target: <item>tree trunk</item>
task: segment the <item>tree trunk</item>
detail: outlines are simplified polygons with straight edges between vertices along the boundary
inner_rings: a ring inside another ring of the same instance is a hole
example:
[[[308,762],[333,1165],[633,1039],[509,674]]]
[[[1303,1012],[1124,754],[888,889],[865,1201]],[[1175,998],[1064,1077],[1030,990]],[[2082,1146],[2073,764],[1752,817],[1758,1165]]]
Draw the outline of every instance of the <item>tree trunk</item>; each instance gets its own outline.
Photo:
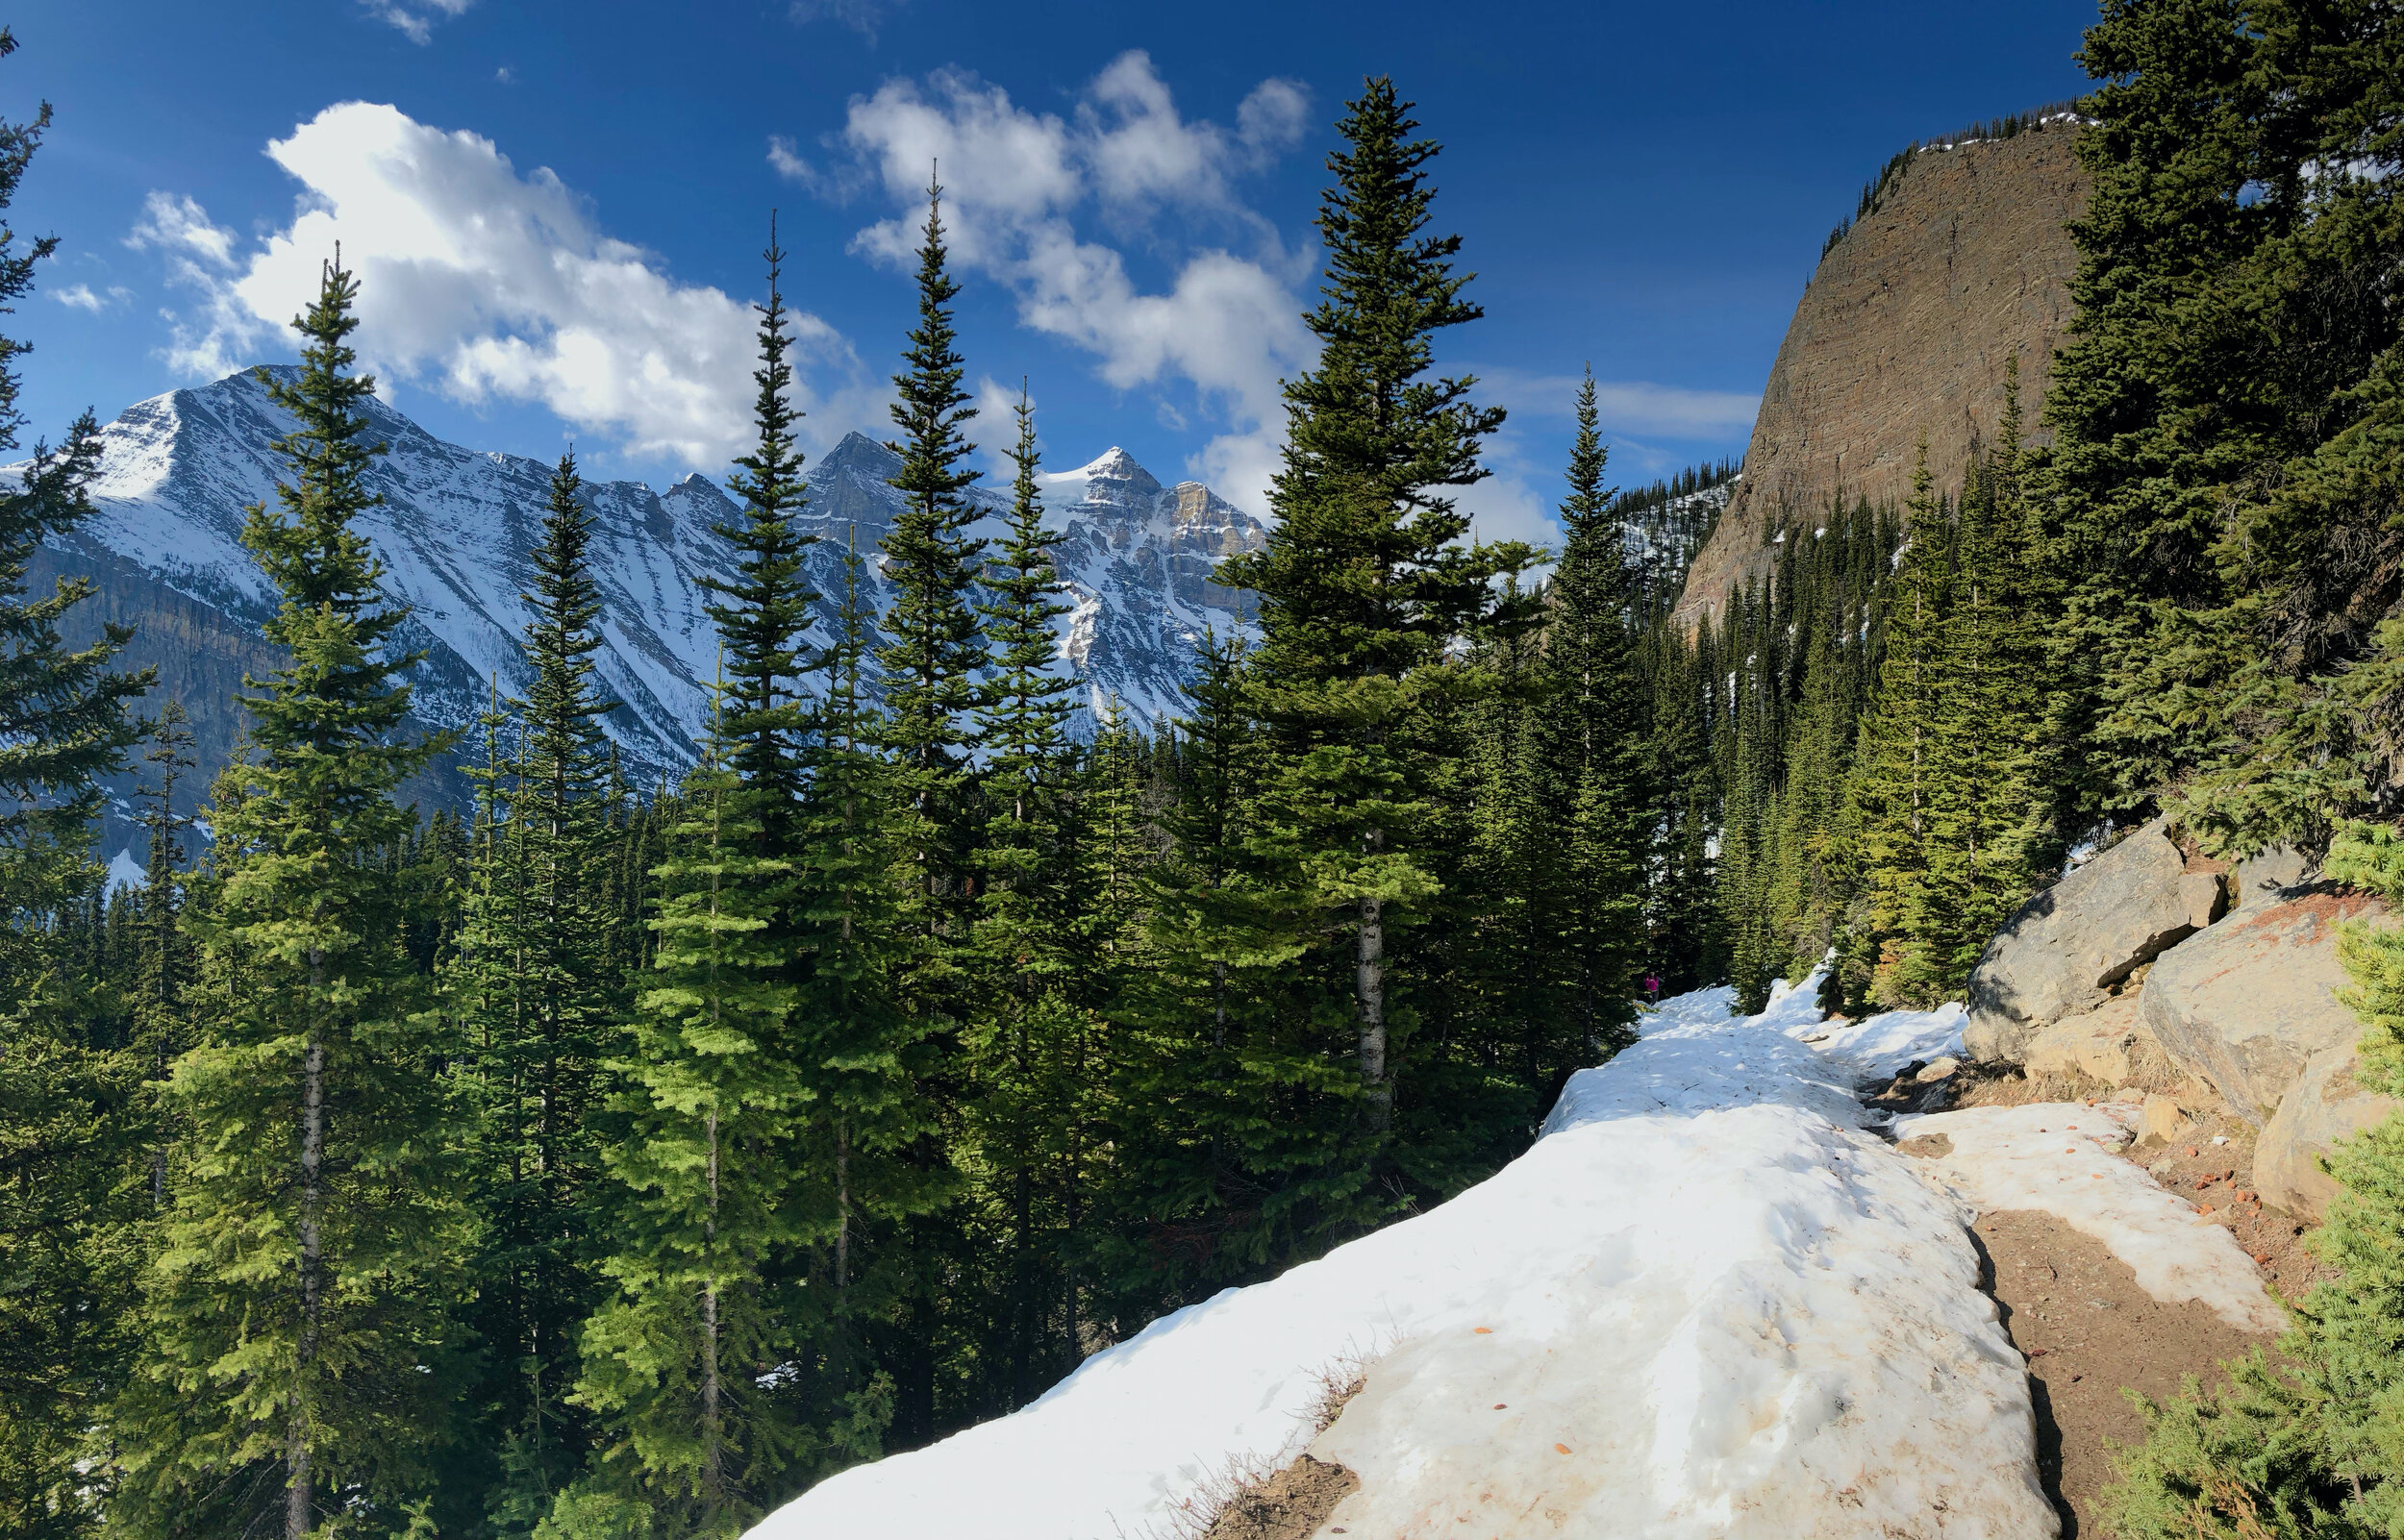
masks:
[[[1357,941],[1357,987],[1360,1010],[1359,1042],[1360,1077],[1364,1092],[1362,1122],[1371,1133],[1384,1133],[1390,1124],[1394,1089],[1388,1069],[1388,1034],[1385,1006],[1386,974],[1381,899],[1362,898]]]
[[[325,1044],[316,1012],[326,985],[326,962],[322,950],[312,949],[307,959],[310,1025],[303,1064],[300,1172],[300,1209],[297,1226],[301,1323],[295,1354],[295,1375],[288,1424],[288,1493],[286,1522],[287,1540],[304,1540],[312,1527],[313,1500],[307,1389],[318,1345],[322,1303],[320,1186],[325,1144]]]
[[[704,1339],[702,1392],[703,1436],[702,1478],[706,1505],[714,1515],[722,1502],[720,1354],[719,1350],[718,1289],[714,1278],[704,1285],[702,1302]],[[719,1195],[719,1131],[717,1111],[714,1108],[707,1114],[709,1206],[710,1218],[705,1227],[705,1236],[714,1267],[714,1232]]]

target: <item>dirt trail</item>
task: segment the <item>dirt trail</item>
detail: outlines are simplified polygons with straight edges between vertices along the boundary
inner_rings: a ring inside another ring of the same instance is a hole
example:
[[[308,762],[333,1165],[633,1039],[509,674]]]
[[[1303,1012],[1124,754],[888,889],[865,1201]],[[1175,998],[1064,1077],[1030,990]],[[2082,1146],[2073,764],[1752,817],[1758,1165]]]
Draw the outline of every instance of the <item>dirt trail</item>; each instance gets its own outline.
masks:
[[[1983,1215],[1972,1228],[1985,1263],[1983,1283],[1996,1300],[2012,1341],[2026,1354],[2038,1422],[2040,1474],[2063,1516],[2065,1540],[2106,1534],[2095,1506],[2103,1488],[2116,1479],[2107,1445],[2136,1443],[2143,1434],[2142,1419],[2121,1392],[2124,1385],[2159,1400],[2176,1393],[2187,1374],[2216,1382],[2220,1364],[2267,1340],[2234,1329],[2202,1303],[2163,1304],[2142,1291],[2129,1266],[2111,1255],[2104,1244],[2040,1211],[2009,1210]]]
[[[2176,1394],[2189,1374],[2215,1387],[2226,1381],[2220,1366],[2276,1338],[2239,1330],[2198,1302],[2166,1305],[2142,1292],[2130,1269],[2098,1241],[2040,1211],[2007,1210],[1983,1215],[1973,1228],[1986,1266],[1985,1286],[1996,1300],[2013,1341],[2027,1356],[2039,1426],[2041,1476],[2063,1516],[2065,1540],[2109,1538],[2096,1507],[2103,1490],[2116,1480],[2110,1450],[2141,1439],[2144,1423],[2123,1393],[2125,1387],[2158,1400]],[[2119,1156],[2144,1169],[2157,1183],[2195,1206],[2204,1221],[2227,1228],[2258,1264],[2272,1297],[2297,1301],[2329,1272],[2303,1244],[2311,1227],[2296,1217],[2262,1205],[2252,1186],[2254,1131],[2225,1111],[2198,1110],[2172,1140],[2131,1145]],[[2076,1096],[2076,1087],[2008,1077],[1983,1082],[1972,1078],[1949,1099],[1954,1105],[2009,1105]]]

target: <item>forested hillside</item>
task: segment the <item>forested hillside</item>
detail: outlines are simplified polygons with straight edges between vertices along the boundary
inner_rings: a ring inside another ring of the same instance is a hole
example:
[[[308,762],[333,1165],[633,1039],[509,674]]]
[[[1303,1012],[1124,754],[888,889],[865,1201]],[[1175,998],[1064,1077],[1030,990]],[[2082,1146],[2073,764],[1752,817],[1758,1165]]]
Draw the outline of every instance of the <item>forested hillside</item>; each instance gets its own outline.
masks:
[[[1747,1013],[1827,958],[1823,1003],[1846,1012],[1955,999],[1991,935],[2069,863],[2158,812],[2216,856],[2291,845],[2333,879],[2404,898],[2404,24],[2391,6],[2114,0],[2085,44],[2096,91],[2034,140],[2073,144],[2092,191],[2074,224],[2076,314],[2059,355],[2005,357],[1958,466],[1919,447],[1900,495],[1801,506],[1704,624],[1679,609],[1688,568],[1754,470],[1723,463],[1619,492],[1587,377],[1550,549],[1476,539],[1461,504],[1505,414],[1444,361],[1483,313],[1437,197],[1440,147],[1383,76],[1343,108],[1322,201],[1315,361],[1290,378],[1272,521],[1210,575],[1258,630],[1203,634],[1174,712],[1139,725],[1058,667],[1069,594],[1029,395],[1007,422],[978,416],[960,334],[943,188],[930,184],[914,236],[914,313],[898,318],[882,538],[835,548],[798,442],[784,256],[769,226],[746,447],[711,532],[727,558],[696,580],[714,664],[689,774],[631,785],[614,758],[593,498],[565,455],[533,505],[514,684],[456,733],[413,715],[413,633],[374,538],[381,437],[355,352],[357,280],[329,253],[289,369],[259,380],[288,428],[237,538],[266,584],[238,747],[191,816],[191,703],[127,664],[128,630],[65,641],[90,583],[28,576],[93,519],[100,432],[88,414],[48,444],[17,406],[23,349],[0,341],[0,445],[31,453],[0,519],[0,1530],[22,1536],[731,1538],[824,1477],[1028,1405],[1090,1354],[1228,1285],[1259,1282],[1463,1192],[1529,1149],[1570,1076],[1632,1045],[1643,997],[1728,981]],[[2315,1297],[2296,1373],[2166,1411],[2131,1467],[2133,1533],[2376,1535],[2396,1521],[2404,1119],[2344,1156],[2347,1290]],[[2389,931],[2347,942],[2377,1080],[2403,1093],[2404,941]],[[111,891],[94,835],[107,778],[139,776],[146,879]],[[404,791],[442,755],[466,762],[469,815],[423,819]],[[0,208],[37,162],[48,111],[0,133]],[[0,236],[0,302],[30,294],[52,243]],[[1013,445],[1008,486],[981,486],[975,439]]]

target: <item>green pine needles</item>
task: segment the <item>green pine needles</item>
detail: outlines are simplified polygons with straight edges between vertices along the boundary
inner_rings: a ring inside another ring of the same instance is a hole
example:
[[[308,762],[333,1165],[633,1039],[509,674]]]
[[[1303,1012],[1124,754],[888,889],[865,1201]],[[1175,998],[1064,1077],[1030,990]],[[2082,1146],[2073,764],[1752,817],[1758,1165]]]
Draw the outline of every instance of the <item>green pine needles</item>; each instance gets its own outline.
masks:
[[[330,262],[312,309],[295,323],[308,343],[300,371],[269,387],[295,426],[277,445],[290,468],[274,509],[253,508],[242,538],[284,599],[266,633],[290,658],[248,698],[251,753],[216,802],[208,906],[190,920],[200,942],[198,1042],[176,1061],[170,1096],[188,1149],[145,1285],[146,1354],[121,1411],[124,1515],[173,1532],[251,1532],[269,1523],[298,1540],[338,1512],[359,1528],[403,1528],[449,1434],[447,1399],[465,1340],[454,1306],[472,1221],[458,1180],[463,1117],[441,1065],[455,1050],[430,987],[401,943],[411,887],[384,856],[407,843],[415,820],[391,795],[439,746],[403,733],[410,697],[391,640],[405,614],[376,591],[381,569],[354,522],[375,500],[365,477],[377,452],[361,410],[373,382],[351,371],[356,282]]]

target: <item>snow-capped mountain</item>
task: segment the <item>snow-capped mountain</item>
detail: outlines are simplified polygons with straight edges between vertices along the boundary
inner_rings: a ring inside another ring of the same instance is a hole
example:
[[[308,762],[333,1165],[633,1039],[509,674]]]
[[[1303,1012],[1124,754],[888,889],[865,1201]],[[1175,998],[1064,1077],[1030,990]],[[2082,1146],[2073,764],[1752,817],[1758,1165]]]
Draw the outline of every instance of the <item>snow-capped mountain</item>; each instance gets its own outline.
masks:
[[[100,592],[82,619],[128,621],[141,628],[132,658],[161,670],[153,702],[179,697],[194,717],[202,762],[194,797],[229,752],[241,716],[232,703],[244,671],[261,675],[276,663],[258,628],[274,612],[274,593],[238,539],[246,506],[271,500],[282,463],[271,445],[290,424],[251,372],[142,401],[107,426],[93,517],[47,554],[46,568],[92,578]],[[528,680],[519,646],[551,466],[520,456],[474,451],[439,440],[379,400],[366,406],[373,432],[389,445],[369,477],[383,503],[363,521],[387,569],[382,586],[413,610],[404,643],[424,656],[412,676],[422,728],[467,727],[491,696],[522,694]],[[1065,535],[1055,555],[1074,609],[1060,620],[1062,666],[1083,678],[1097,708],[1114,699],[1138,722],[1174,710],[1199,635],[1238,625],[1237,596],[1208,581],[1218,559],[1261,544],[1264,526],[1195,482],[1166,487],[1115,447],[1081,469],[1046,477],[1046,523]],[[716,658],[702,579],[730,570],[730,552],[712,527],[737,515],[734,501],[698,473],[659,493],[640,482],[588,483],[595,528],[590,557],[604,601],[599,677],[620,706],[607,723],[630,780],[650,784],[689,765]],[[888,596],[876,551],[901,498],[885,481],[899,463],[882,445],[854,433],[812,467],[805,525],[823,538],[808,556],[827,636],[847,538],[868,559],[865,602],[881,614]],[[982,486],[970,494],[983,512],[976,534],[998,534],[1006,489]],[[457,804],[464,786],[447,768],[414,791],[427,804]]]

